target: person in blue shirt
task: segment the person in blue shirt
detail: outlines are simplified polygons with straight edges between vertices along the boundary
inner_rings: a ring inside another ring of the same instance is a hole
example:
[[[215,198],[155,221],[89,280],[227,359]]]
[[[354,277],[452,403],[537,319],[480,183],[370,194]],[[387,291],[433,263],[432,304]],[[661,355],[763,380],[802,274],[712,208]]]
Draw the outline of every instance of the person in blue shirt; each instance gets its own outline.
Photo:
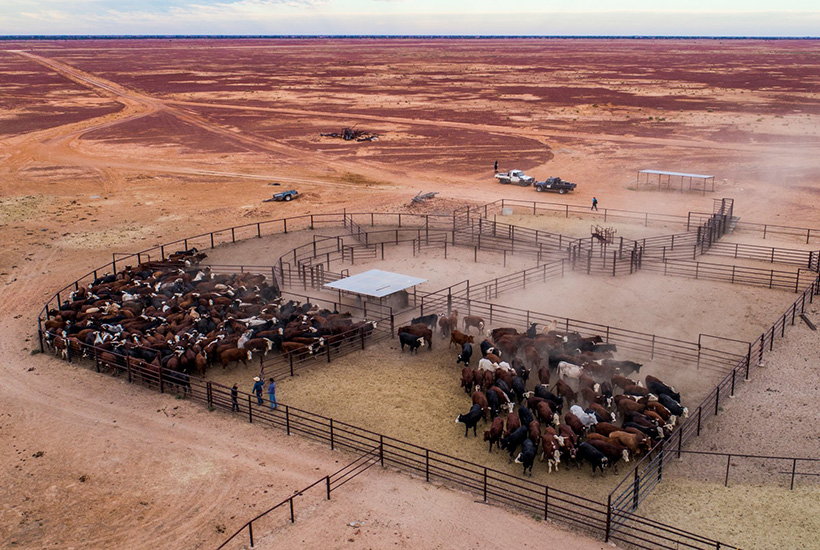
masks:
[[[268,392],[271,410],[277,409],[278,406],[276,398],[276,385],[275,381],[272,376],[269,380]]]
[[[261,405],[263,404],[263,396],[262,398],[263,390],[263,383],[259,377],[254,377],[254,383],[252,391],[257,397],[258,404]]]
[[[598,201],[596,197],[593,197],[592,202],[591,210],[598,210],[597,203],[598,205]]]

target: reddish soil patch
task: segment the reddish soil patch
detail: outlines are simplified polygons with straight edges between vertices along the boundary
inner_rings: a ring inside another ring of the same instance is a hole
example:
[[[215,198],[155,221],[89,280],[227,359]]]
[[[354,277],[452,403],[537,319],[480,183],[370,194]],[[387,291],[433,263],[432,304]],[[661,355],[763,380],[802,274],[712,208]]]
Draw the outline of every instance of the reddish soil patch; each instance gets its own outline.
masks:
[[[0,392],[8,407],[0,426],[7,442],[0,481],[10,495],[0,507],[0,538],[4,546],[216,547],[233,530],[259,511],[334,470],[349,459],[312,444],[248,424],[32,353],[35,315],[50,294],[119,252],[131,251],[211,229],[279,217],[333,211],[410,211],[409,201],[419,190],[440,192],[431,204],[415,211],[447,211],[454,206],[508,197],[585,205],[596,195],[602,208],[662,212],[712,211],[712,198],[733,197],[742,221],[814,227],[819,216],[811,198],[820,174],[817,162],[819,41],[569,40],[414,40],[182,40],[6,42],[1,61],[4,113],[0,146],[0,213],[6,246],[0,248],[0,354],[4,384]],[[326,522],[300,537],[300,523],[285,530],[296,542],[327,531],[350,548],[398,543],[399,535],[450,547],[471,548],[487,542],[420,519],[448,517],[454,526],[490,521],[513,525],[504,544],[532,544],[532,520],[512,515],[476,515],[472,497],[446,494],[446,512],[423,498],[388,508],[353,500],[350,507],[310,508]],[[635,172],[645,167],[716,175],[714,195],[635,190]],[[545,198],[529,189],[500,186],[491,177],[495,159],[501,169],[522,168],[541,179],[556,174],[580,185],[572,195]],[[346,143],[321,139],[317,134],[353,126],[385,134],[378,142]],[[417,480],[379,477],[366,483],[398,495],[420,492]],[[286,205],[260,202],[271,195],[270,180],[299,188],[303,198]],[[574,546],[571,535],[538,524],[538,535],[561,547]],[[349,522],[367,520],[367,529],[346,543]],[[776,430],[777,415],[758,427],[769,432]],[[732,539],[733,533],[716,529],[711,535]]]

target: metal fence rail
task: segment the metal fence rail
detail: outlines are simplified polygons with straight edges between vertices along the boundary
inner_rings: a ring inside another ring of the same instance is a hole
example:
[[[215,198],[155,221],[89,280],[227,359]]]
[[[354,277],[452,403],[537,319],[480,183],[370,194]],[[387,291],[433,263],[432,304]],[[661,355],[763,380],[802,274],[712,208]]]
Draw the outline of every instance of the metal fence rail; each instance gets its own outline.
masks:
[[[709,251],[710,255],[740,259],[749,259],[764,262],[799,266],[816,271],[820,251],[810,251],[734,243],[716,242]]]
[[[764,455],[760,455],[706,451],[682,450],[676,451],[678,459],[683,455],[708,456],[725,460],[725,474],[718,474],[723,476],[724,486],[728,488],[731,469],[740,467],[742,462],[759,461],[758,469],[772,470],[766,467],[769,463],[784,464],[779,467],[786,469],[772,473],[790,476],[789,490],[793,490],[797,478],[801,476],[810,476],[815,477],[820,476],[818,468],[820,464],[820,458],[791,457]],[[814,466],[814,471],[800,471],[808,466]],[[764,472],[769,479],[772,472]],[[705,469],[698,469],[702,474]]]
[[[641,459],[613,490],[609,496],[615,526],[625,524],[627,518],[648,495],[651,488],[663,478],[663,465],[676,456],[680,456],[683,447],[691,437],[699,435],[705,421],[719,414],[721,410],[722,399],[733,396],[739,379],[748,379],[752,361],[762,361],[767,340],[771,351],[776,336],[785,337],[785,326],[790,323],[794,325],[797,314],[805,312],[806,302],[811,303],[820,290],[820,275],[812,282],[783,314],[775,321],[771,327],[753,342],[748,343],[748,352],[724,377],[718,384],[677,428],[667,440],[661,442],[649,453]]]
[[[668,260],[664,262],[644,262],[643,269],[650,272],[679,277],[708,280],[776,289],[798,292],[800,287],[800,273],[775,270],[767,270],[758,268],[700,262],[684,260]]]
[[[296,498],[303,496],[306,492],[315,487],[322,485],[325,489],[326,499],[330,500],[332,492],[336,490],[374,465],[378,463],[380,450],[378,446],[372,449],[337,471],[318,480],[289,497],[254,517],[237,530],[216,549],[220,550],[226,548],[228,544],[247,530],[250,548],[254,547],[253,525],[269,515],[277,509],[289,506],[290,522],[294,524],[296,519],[294,505]]]

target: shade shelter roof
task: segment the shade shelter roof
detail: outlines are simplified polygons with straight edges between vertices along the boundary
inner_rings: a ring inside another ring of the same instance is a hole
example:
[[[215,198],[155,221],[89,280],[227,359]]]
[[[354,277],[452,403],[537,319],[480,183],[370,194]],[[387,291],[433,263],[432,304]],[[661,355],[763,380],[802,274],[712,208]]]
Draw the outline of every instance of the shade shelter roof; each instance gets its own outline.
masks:
[[[639,173],[649,174],[664,175],[681,177],[692,178],[706,179],[715,177],[712,175],[705,175],[686,173],[667,171],[655,170],[648,169],[644,170],[640,170]]]
[[[374,269],[368,271],[330,283],[324,284],[325,287],[358,294],[380,298],[419,284],[428,280],[403,274]]]

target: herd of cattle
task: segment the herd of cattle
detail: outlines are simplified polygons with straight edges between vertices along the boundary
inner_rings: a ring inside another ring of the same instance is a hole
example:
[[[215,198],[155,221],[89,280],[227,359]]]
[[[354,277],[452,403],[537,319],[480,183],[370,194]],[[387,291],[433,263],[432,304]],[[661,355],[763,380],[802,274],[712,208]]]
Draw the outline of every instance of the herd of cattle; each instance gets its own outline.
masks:
[[[398,329],[402,352],[407,345],[412,352],[432,344],[433,333],[438,332],[460,351],[455,362],[463,365],[460,384],[473,400],[468,412],[458,415],[455,423],[465,423],[465,438],[471,429],[476,437],[478,421],[490,421],[491,425],[483,434],[491,453],[494,447],[504,450],[531,475],[535,457],[540,452],[542,461],[546,460],[549,474],[563,462],[580,466],[584,461],[592,465],[592,475],[609,467],[651,450],[657,442],[670,436],[678,418],[689,415],[677,391],[657,378],[647,375],[643,382],[627,377],[640,371],[642,364],[614,359],[615,345],[604,342],[600,336],[584,337],[575,332],[562,332],[546,326],[539,332],[534,322],[523,334],[514,328],[495,328],[478,345],[481,355],[475,368],[471,368],[475,338],[471,333],[474,327],[480,336],[484,334],[484,321],[475,315],[462,318],[463,332],[459,330],[458,311],[446,315],[429,315],[413,319],[410,325]],[[528,391],[531,371],[537,373],[537,383]]]
[[[483,435],[491,453],[494,446],[506,451],[531,474],[538,449],[550,472],[561,463],[591,463],[593,473],[650,450],[658,440],[669,437],[678,417],[689,414],[674,388],[651,376],[645,376],[645,384],[627,377],[640,371],[642,364],[612,359],[617,346],[604,342],[600,336],[588,337],[544,327],[540,332],[534,323],[523,334],[514,328],[494,328],[478,345],[481,357],[473,369],[474,330],[483,336],[486,324],[478,315],[461,317],[455,309],[448,315],[424,315],[397,330],[401,347],[413,353],[426,346],[430,350],[437,332],[459,351],[455,363],[462,364],[461,385],[472,400],[472,408],[456,418],[477,436],[477,423],[482,420],[492,422]],[[98,363],[120,369],[128,357],[135,372],[156,373],[164,366],[167,380],[189,389],[189,374],[203,375],[210,364],[219,361],[224,368],[237,360],[247,364],[256,352],[263,356],[272,351],[299,358],[341,345],[347,339],[368,337],[376,327],[375,321],[354,321],[351,315],[290,301],[284,304],[277,286],[268,284],[263,274],[216,274],[195,264],[205,256],[194,249],[173,254],[167,261],[130,267],[79,288],[48,315],[43,327],[44,342],[67,358],[87,355],[92,349]],[[531,371],[537,373],[537,384],[528,390]]]
[[[268,284],[264,275],[246,273],[236,274],[216,274],[206,267],[200,269],[194,265],[205,255],[194,250],[177,252],[166,261],[126,268],[118,273],[97,279],[87,287],[80,287],[55,309],[50,310],[43,327],[45,343],[68,359],[93,353],[100,364],[119,370],[128,356],[136,373],[157,374],[160,365],[168,370],[168,380],[188,389],[189,374],[204,375],[207,368],[218,361],[224,368],[239,360],[247,365],[255,353],[264,356],[273,350],[289,357],[300,358],[322,352],[326,346],[339,347],[345,340],[365,338],[377,327],[374,321],[354,321],[350,313],[341,313],[293,301],[284,302],[277,286]]]

